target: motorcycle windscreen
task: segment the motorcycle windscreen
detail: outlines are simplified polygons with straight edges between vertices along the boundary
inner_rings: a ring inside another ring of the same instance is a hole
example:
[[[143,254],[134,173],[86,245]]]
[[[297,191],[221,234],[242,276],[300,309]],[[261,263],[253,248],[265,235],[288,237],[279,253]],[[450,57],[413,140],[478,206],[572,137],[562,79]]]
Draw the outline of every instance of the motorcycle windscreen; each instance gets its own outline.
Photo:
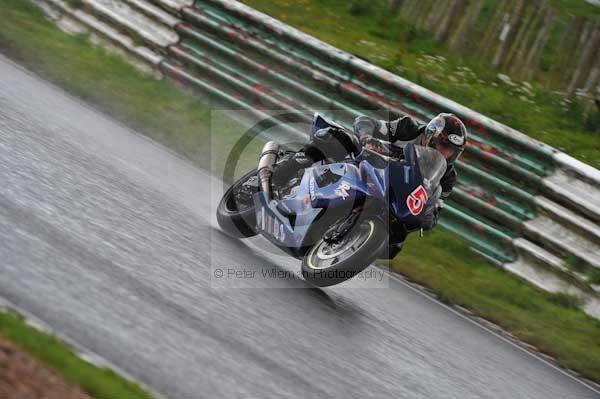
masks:
[[[444,157],[435,148],[414,145],[417,161],[424,185],[430,192],[435,190],[435,188],[439,185],[442,178],[445,173],[447,167],[447,163]]]
[[[390,195],[391,207],[397,218],[410,223],[417,223],[419,218],[429,199],[435,192],[446,170],[446,162],[443,156],[435,149],[408,143],[404,149],[404,160],[390,164]]]

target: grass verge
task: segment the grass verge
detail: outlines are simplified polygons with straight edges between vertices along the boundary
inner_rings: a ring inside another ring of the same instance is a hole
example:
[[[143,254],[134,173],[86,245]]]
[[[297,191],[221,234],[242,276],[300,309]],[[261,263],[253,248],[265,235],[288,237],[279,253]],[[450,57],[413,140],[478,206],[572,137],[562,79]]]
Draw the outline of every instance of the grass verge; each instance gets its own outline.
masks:
[[[422,239],[415,235],[410,236],[400,256],[394,259],[391,264],[393,270],[402,274],[411,280],[429,287],[445,302],[461,305],[478,315],[499,325],[516,336],[555,358],[560,363],[595,381],[600,383],[600,321],[592,318],[577,309],[579,302],[578,298],[562,294],[550,294],[520,280],[499,269],[492,267],[469,249],[468,243],[455,237],[452,233],[438,229]]]
[[[417,29],[398,15],[391,15],[387,0],[375,0],[368,2],[340,0],[304,0],[292,2],[285,0],[243,0],[249,5],[322,40],[360,57],[499,121],[557,148],[600,169],[600,115],[596,110],[585,115],[581,102],[567,99],[535,82],[514,82],[490,69],[486,60],[474,57],[462,57],[440,43],[430,34]]]
[[[53,81],[80,97],[96,105],[105,112],[162,142],[191,159],[200,166],[206,167],[207,143],[210,138],[209,120],[210,108],[201,104],[197,98],[170,85],[142,74],[119,58],[87,43],[85,36],[70,36],[61,32],[43,18],[40,12],[25,0],[4,0],[0,5],[0,17],[4,21],[0,28],[0,50],[45,78]],[[413,280],[430,287],[445,301],[459,304],[500,325],[541,350],[556,357],[561,363],[600,383],[600,322],[587,316],[574,307],[575,300],[564,296],[547,294],[499,270],[492,268],[481,258],[473,254],[465,241],[446,231],[438,229],[423,239],[411,236],[401,255],[393,263],[393,268]],[[223,134],[226,146],[228,134]],[[257,152],[249,149],[254,158]]]
[[[84,361],[75,354],[71,348],[51,335],[41,332],[27,325],[21,317],[11,312],[0,311],[0,335],[22,348],[47,365],[71,383],[78,385],[84,391],[98,399],[112,399],[116,398],[139,399],[149,399],[153,397],[135,383],[126,380],[111,370],[97,367]]]

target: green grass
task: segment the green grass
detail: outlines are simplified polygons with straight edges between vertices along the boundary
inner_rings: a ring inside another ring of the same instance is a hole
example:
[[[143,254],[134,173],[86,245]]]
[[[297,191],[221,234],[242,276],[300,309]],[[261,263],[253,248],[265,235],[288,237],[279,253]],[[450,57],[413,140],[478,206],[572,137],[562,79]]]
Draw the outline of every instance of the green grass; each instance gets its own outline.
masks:
[[[104,111],[173,148],[203,167],[208,167],[210,163],[206,160],[210,136],[210,107],[200,104],[197,98],[168,84],[142,74],[119,58],[89,45],[85,36],[72,37],[59,31],[43,18],[39,11],[24,0],[4,0],[0,5],[0,50],[42,76],[55,82],[80,97],[95,104]],[[423,239],[411,237],[399,258],[393,261],[394,269],[432,288],[444,301],[458,303],[491,320],[557,358],[561,363],[578,371],[590,378],[600,382],[600,323],[574,308],[578,303],[576,298],[563,295],[549,295],[499,270],[495,269],[470,251],[465,241],[448,232],[439,229]],[[351,28],[337,17],[333,10],[330,22],[323,24],[324,20],[304,21],[305,25],[311,23],[312,33],[321,31],[335,44],[343,47],[348,43],[358,43],[365,37],[377,45],[390,46],[390,33],[374,25]],[[219,137],[223,146],[228,147],[236,137],[228,132],[235,130],[236,124],[223,117]],[[421,44],[435,48],[435,43],[421,33],[408,30],[403,33],[407,37],[416,37]],[[247,148],[249,156],[256,158],[256,148]],[[404,54],[405,50],[396,47],[396,54]],[[317,3],[303,2],[305,8]],[[282,2],[276,1],[273,7],[281,7]],[[367,55],[371,54],[366,46],[362,51]],[[99,377],[89,375],[84,378],[92,380]],[[19,340],[19,333],[9,339]],[[36,345],[37,339],[32,339],[31,346]],[[60,364],[61,356],[57,355],[56,360]],[[54,343],[46,345],[52,350]],[[324,0],[318,4],[332,3]],[[308,10],[310,17],[315,10]],[[344,33],[336,35],[336,29]]]
[[[148,399],[153,397],[135,383],[126,380],[110,370],[97,367],[80,359],[69,346],[52,336],[38,331],[27,325],[21,317],[13,313],[0,311],[0,335],[19,346],[50,367],[69,382],[79,386],[83,390],[98,399]]]
[[[592,5],[588,3],[583,0],[549,0],[549,4],[562,16],[571,17],[585,17],[594,21],[600,21],[600,8]]]
[[[583,105],[575,101],[564,101],[560,95],[544,88],[541,82],[531,82],[531,89],[520,82],[504,82],[497,77],[498,72],[490,69],[488,60],[459,55],[451,51],[435,40],[431,34],[417,29],[398,15],[390,15],[386,0],[373,0],[369,2],[340,0],[304,0],[291,2],[286,0],[244,0],[245,3],[310,34],[393,72],[555,147],[598,168],[600,164],[600,117],[595,110],[586,115],[583,111]]]
[[[468,244],[446,231],[437,230],[421,239],[416,235],[410,236],[400,256],[392,261],[392,268],[414,281],[430,287],[444,302],[458,304],[501,326],[518,337],[557,359],[562,364],[595,381],[600,381],[600,321],[587,316],[576,308],[580,303],[579,298],[563,294],[549,294],[519,280],[496,268],[491,267],[469,249]]]

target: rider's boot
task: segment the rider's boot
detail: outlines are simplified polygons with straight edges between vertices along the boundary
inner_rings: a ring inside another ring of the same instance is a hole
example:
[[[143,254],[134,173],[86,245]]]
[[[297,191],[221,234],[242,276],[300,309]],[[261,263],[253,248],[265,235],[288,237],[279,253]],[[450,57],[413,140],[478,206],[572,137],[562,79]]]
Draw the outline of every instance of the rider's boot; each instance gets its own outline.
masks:
[[[388,246],[387,251],[388,252],[383,255],[388,255],[383,259],[393,259],[396,255],[400,253],[403,247],[404,243],[405,242],[401,242],[401,243],[392,244]]]
[[[388,245],[382,248],[381,252],[379,256],[380,259],[392,259],[401,252],[405,241],[408,234],[407,232],[395,231],[393,235],[393,243],[388,243]],[[393,225],[391,228],[393,229]]]

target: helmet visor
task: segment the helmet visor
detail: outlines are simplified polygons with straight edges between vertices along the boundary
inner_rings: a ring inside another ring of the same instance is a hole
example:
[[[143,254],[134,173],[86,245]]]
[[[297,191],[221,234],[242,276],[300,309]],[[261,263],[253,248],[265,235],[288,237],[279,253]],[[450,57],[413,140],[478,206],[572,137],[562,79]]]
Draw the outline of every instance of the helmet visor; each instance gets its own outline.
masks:
[[[441,134],[444,129],[445,125],[445,120],[442,116],[437,116],[431,120],[427,125],[425,131],[425,138],[426,142],[423,144],[427,145],[432,138],[437,137]]]

